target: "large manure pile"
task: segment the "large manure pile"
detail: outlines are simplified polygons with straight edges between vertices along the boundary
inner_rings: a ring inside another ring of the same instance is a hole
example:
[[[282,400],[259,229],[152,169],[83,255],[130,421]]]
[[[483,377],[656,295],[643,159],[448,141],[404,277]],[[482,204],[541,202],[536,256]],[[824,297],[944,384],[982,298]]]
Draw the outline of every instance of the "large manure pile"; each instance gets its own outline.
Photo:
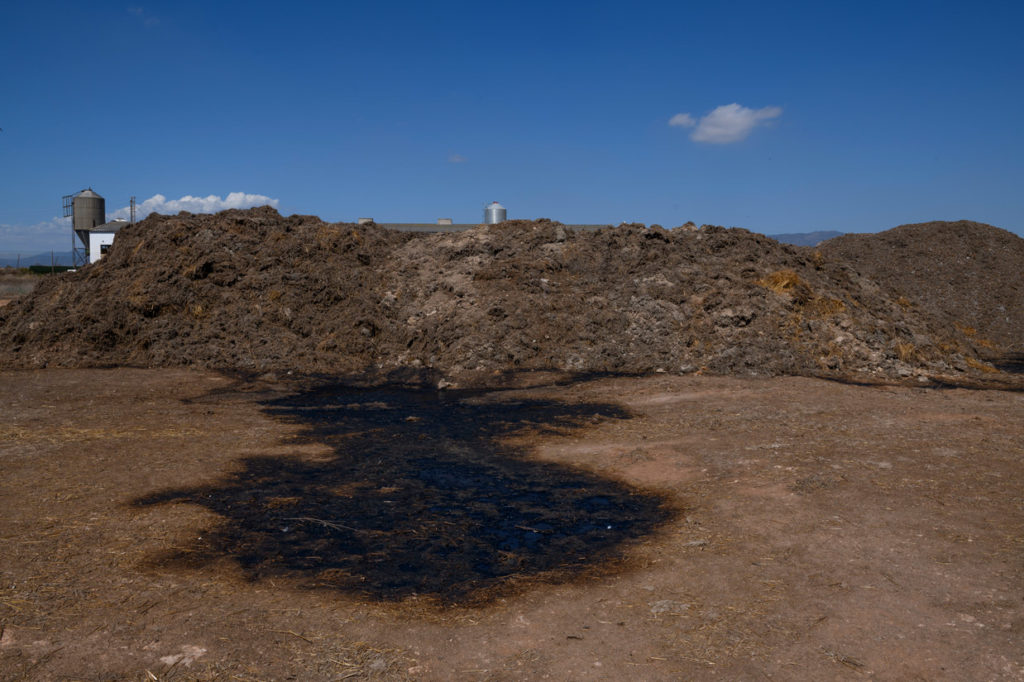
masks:
[[[1008,231],[985,224],[968,221],[945,222],[941,221],[900,226],[878,234],[847,234],[820,244],[819,250],[829,257],[844,260],[879,283],[892,295],[909,299],[936,323],[948,327],[960,327],[995,354],[1024,353],[1024,240]]]
[[[628,224],[595,232],[574,232],[551,221],[515,221],[454,234],[413,235],[386,230],[375,225],[330,224],[309,216],[282,217],[271,208],[201,215],[154,216],[122,230],[108,255],[100,263],[45,281],[29,296],[0,309],[0,365],[11,367],[135,365],[140,366],[196,366],[245,370],[370,374],[382,377],[415,369],[459,382],[482,382],[505,371],[536,369],[575,372],[696,372],[759,374],[866,373],[889,377],[967,371],[978,360],[963,336],[938,326],[847,265],[743,230],[712,227],[670,230]]]

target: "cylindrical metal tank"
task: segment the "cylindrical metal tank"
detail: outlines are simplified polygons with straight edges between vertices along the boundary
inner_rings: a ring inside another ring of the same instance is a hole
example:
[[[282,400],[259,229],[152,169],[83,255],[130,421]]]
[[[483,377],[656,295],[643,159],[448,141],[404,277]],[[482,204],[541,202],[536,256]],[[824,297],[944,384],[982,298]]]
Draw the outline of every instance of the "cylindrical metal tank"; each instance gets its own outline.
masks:
[[[506,209],[496,201],[486,206],[484,213],[484,222],[487,224],[495,224],[503,222],[506,220]]]
[[[73,199],[73,210],[72,214],[73,228],[76,232],[80,230],[88,230],[106,222],[105,213],[105,199],[90,189],[81,190]]]

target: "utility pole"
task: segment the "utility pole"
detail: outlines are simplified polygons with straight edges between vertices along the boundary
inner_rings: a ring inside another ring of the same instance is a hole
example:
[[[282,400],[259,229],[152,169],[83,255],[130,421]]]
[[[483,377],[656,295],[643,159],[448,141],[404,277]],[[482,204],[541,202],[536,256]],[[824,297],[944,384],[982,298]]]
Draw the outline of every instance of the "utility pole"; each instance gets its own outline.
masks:
[[[134,195],[130,199],[130,224],[134,225],[136,221],[136,199]]]

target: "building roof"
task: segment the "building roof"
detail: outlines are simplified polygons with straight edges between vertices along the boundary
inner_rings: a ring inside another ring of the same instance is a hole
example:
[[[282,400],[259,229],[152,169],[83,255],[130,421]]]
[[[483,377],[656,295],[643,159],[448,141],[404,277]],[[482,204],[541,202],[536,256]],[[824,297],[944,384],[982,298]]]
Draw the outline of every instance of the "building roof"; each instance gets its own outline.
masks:
[[[480,224],[448,224],[426,223],[375,223],[380,227],[399,231],[410,232],[459,232],[471,229],[478,226]]]
[[[88,229],[87,231],[93,233],[117,233],[122,228],[128,225],[130,221],[124,220],[114,220]]]

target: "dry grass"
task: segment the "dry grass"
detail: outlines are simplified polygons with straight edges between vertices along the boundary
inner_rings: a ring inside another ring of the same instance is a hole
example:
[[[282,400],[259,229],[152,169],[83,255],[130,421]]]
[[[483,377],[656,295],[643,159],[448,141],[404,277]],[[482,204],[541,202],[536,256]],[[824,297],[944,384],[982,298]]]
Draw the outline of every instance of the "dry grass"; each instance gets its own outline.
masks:
[[[966,360],[966,364],[970,367],[986,373],[997,373],[1000,371],[990,364],[968,357]]]
[[[901,342],[896,344],[897,355],[902,362],[910,362],[918,360],[920,356],[920,354],[917,348],[914,344]]]
[[[779,294],[789,295],[795,304],[804,305],[816,298],[810,286],[798,276],[794,270],[784,269],[772,273],[756,281],[757,284]]]
[[[757,284],[777,293],[788,293],[803,283],[796,272],[788,269],[778,271],[774,272],[757,281]]]
[[[992,350],[999,350],[999,346],[995,343],[987,339],[977,336],[977,329],[974,327],[957,323],[955,326],[959,331],[972,340],[975,345],[984,348]]]
[[[843,301],[836,299],[822,296],[814,299],[812,302],[811,307],[814,312],[823,317],[829,317],[840,313],[846,311],[846,306]]]
[[[339,680],[350,679],[407,679],[406,671],[409,661],[403,651],[399,649],[374,647],[364,642],[358,642],[326,655],[327,660],[338,666]]]
[[[0,273],[0,298],[7,299],[13,299],[28,294],[33,290],[41,277],[35,275],[15,273],[11,274],[4,273]]]
[[[825,296],[816,296],[808,283],[801,279],[794,270],[784,269],[772,273],[756,281],[757,284],[776,293],[790,296],[795,303],[806,307],[808,314],[826,317],[838,314],[846,310],[846,304],[841,300]]]

